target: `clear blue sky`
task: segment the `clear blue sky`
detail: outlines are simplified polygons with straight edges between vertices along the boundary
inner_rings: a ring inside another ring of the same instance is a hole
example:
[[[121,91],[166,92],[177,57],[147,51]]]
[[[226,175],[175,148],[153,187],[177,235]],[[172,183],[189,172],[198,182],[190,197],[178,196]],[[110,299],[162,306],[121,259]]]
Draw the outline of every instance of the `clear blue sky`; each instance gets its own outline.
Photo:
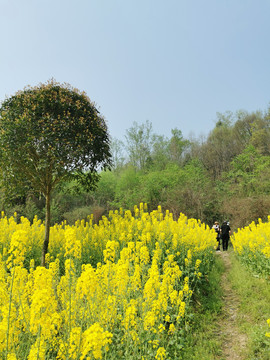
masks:
[[[134,121],[141,124],[148,120],[152,122],[154,132],[160,135],[170,136],[172,128],[179,128],[187,138],[191,133],[196,137],[202,134],[206,135],[214,128],[217,112],[234,111],[241,109],[249,111],[266,110],[270,102],[270,0],[81,0],[0,0],[0,30],[1,42],[0,65],[0,101],[29,85],[36,85],[53,77],[59,82],[66,82],[86,92],[97,104],[106,119],[111,136],[123,140],[127,129],[131,127]]]

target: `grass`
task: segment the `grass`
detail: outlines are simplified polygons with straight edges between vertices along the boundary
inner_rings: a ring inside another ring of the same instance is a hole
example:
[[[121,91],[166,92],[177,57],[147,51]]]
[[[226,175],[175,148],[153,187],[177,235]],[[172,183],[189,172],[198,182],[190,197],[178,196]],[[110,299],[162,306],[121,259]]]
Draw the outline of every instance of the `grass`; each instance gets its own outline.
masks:
[[[270,318],[270,282],[264,279],[260,278],[240,263],[234,252],[230,249],[229,254],[231,262],[231,268],[228,274],[228,279],[230,286],[237,296],[239,304],[236,320],[236,325],[239,329],[239,333],[245,333],[248,338],[247,348],[244,350],[246,355],[245,360],[270,360],[270,339],[264,335],[269,329],[266,321]],[[195,300],[195,315],[190,323],[189,336],[188,334],[182,360],[209,360],[224,359],[224,355],[222,349],[222,344],[224,340],[220,327],[223,307],[227,305],[223,303],[223,291],[221,287],[221,277],[225,270],[222,258],[217,256],[215,262],[213,269],[208,278],[200,294],[196,295]]]
[[[248,345],[248,357],[246,360],[270,360],[270,341],[265,335],[269,328],[266,322],[269,317],[270,319],[270,282],[255,275],[252,271],[241,265],[235,254],[231,253],[230,255],[232,267],[228,277],[233,290],[237,293],[240,303],[237,320],[237,324],[241,330],[247,334],[249,340]]]
[[[191,327],[189,330],[189,334],[186,341],[185,348],[182,358],[184,360],[196,360],[200,359],[207,360],[215,360],[222,354],[222,342],[218,335],[219,329],[218,322],[218,318],[221,312],[223,304],[222,301],[222,290],[220,286],[222,273],[224,272],[224,266],[222,260],[217,256],[212,270],[200,293],[196,295],[194,300],[195,314],[191,322]]]

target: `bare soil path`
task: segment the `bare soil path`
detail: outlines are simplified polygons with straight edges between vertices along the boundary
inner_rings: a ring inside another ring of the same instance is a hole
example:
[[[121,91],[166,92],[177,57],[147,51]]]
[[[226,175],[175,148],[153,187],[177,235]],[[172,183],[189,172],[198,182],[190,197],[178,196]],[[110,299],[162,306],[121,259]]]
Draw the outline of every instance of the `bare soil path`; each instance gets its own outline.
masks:
[[[222,277],[222,281],[221,286],[222,286],[224,295],[223,296],[224,306],[220,320],[219,325],[219,335],[222,340],[223,344],[223,354],[221,358],[223,360],[246,360],[245,353],[246,345],[248,340],[246,334],[241,333],[237,325],[236,321],[238,314],[239,304],[239,300],[235,291],[231,286],[228,276],[231,267],[230,252],[226,251],[224,252],[222,251],[217,253],[223,259],[225,267],[225,271]]]

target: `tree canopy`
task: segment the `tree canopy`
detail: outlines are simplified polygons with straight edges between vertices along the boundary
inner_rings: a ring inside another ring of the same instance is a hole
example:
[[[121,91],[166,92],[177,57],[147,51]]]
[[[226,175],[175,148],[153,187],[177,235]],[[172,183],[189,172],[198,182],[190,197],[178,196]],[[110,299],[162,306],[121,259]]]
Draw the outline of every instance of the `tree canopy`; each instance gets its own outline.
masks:
[[[50,210],[50,201],[51,193],[58,183],[73,176],[87,188],[91,189],[98,179],[97,170],[109,167],[111,162],[110,141],[106,123],[93,102],[83,93],[67,84],[60,84],[52,80],[45,84],[41,84],[36,87],[28,87],[3,101],[0,111],[0,163],[2,175],[2,181],[7,185],[22,184],[31,186],[34,190],[43,194],[46,199],[46,217],[47,231],[43,257],[47,251],[49,238]]]

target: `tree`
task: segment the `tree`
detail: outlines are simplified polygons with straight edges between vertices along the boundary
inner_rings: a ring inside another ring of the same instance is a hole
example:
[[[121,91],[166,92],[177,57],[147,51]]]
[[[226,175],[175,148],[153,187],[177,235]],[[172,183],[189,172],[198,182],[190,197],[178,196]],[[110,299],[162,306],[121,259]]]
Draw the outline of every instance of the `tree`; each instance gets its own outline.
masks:
[[[188,149],[190,145],[190,141],[183,138],[182,131],[176,128],[171,130],[172,136],[169,143],[170,155],[172,162],[173,162],[179,165],[183,162],[183,156],[184,152]]]
[[[236,121],[233,127],[233,136],[239,144],[240,146],[240,153],[250,142],[250,141],[252,134],[252,125],[254,122],[256,118],[256,114],[252,113],[252,115],[245,111],[238,111],[237,114],[238,119]]]
[[[113,138],[111,142],[112,163],[112,168],[115,170],[120,170],[118,169],[124,166],[125,158],[123,152],[124,147],[124,143],[122,141],[115,138]]]
[[[265,117],[257,117],[256,122],[255,120],[253,124],[252,131],[251,144],[263,155],[270,155],[270,120],[269,115]]]
[[[127,149],[130,161],[132,165],[139,169],[145,169],[146,166],[151,154],[153,141],[152,127],[152,123],[146,120],[146,124],[138,125],[137,122],[134,122],[132,127],[126,131],[126,136],[125,136],[127,143]]]
[[[167,166],[170,158],[169,155],[169,140],[163,135],[158,135],[154,134],[153,137],[153,143],[151,156],[153,163],[153,164],[152,168],[158,170],[164,170]]]
[[[41,84],[36,87],[28,87],[3,101],[0,111],[0,164],[2,171],[2,181],[6,186],[29,185],[36,191],[42,193],[46,200],[45,234],[42,255],[41,264],[45,265],[45,256],[48,250],[50,226],[50,207],[52,190],[62,181],[70,178],[74,178],[88,189],[93,188],[98,180],[97,170],[109,167],[111,162],[110,143],[106,124],[104,119],[100,114],[95,105],[85,94],[67,84],[60,84],[52,80],[45,84]]]
[[[233,136],[232,128],[232,120],[233,114],[230,112],[224,114],[217,113],[218,120],[214,129],[210,133],[207,138],[206,142],[202,144],[199,150],[198,154],[198,158],[200,159],[211,176],[213,180],[217,180],[221,176],[222,172],[228,170],[231,161],[239,152],[239,148],[238,144]]]
[[[233,196],[237,195],[239,197],[246,197],[261,194],[266,196],[270,194],[270,184],[269,180],[270,170],[270,157],[268,156],[261,155],[259,151],[253,145],[249,145],[244,151],[233,159],[231,163],[231,167],[230,171],[223,176],[223,180],[230,186],[230,190]]]

